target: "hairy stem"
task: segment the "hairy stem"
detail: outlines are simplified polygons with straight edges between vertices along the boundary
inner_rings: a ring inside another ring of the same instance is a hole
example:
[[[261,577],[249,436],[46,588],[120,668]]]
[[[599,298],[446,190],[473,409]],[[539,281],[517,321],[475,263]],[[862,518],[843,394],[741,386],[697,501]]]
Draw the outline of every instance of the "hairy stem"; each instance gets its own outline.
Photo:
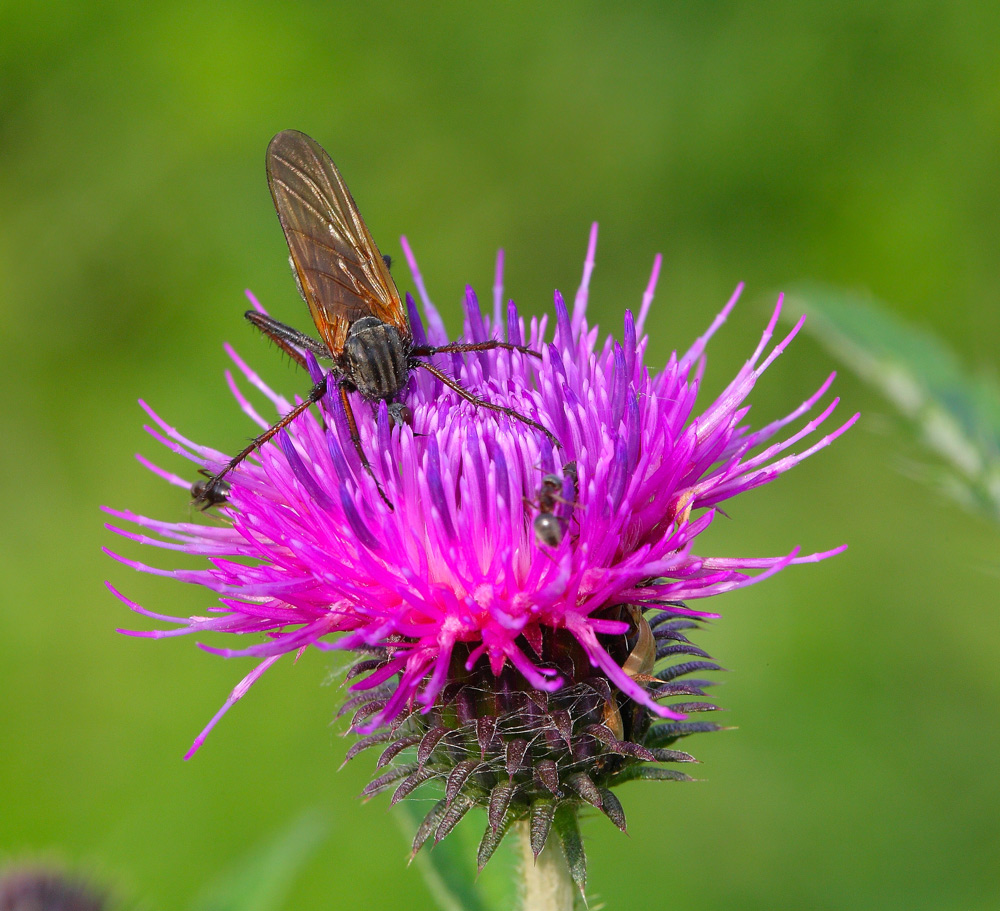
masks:
[[[535,858],[531,849],[529,825],[526,820],[518,824],[522,859],[521,869],[523,888],[523,898],[522,911],[573,911],[575,896],[575,888],[561,846],[556,838],[549,838],[542,852]]]

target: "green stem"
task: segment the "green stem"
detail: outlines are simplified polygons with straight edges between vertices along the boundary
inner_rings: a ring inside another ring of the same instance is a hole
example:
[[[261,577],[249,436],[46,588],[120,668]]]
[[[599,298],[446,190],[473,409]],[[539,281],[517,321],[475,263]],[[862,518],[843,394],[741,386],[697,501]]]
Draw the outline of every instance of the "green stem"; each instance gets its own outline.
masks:
[[[562,848],[556,838],[549,838],[542,852],[535,858],[531,849],[529,823],[524,821],[518,824],[521,847],[523,895],[522,911],[573,911],[576,892]]]

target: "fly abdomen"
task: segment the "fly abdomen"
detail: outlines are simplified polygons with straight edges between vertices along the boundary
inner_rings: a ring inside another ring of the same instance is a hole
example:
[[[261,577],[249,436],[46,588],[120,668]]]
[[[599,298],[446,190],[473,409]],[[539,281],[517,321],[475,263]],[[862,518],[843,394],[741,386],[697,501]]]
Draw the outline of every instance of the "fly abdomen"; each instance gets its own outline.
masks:
[[[339,366],[344,376],[365,398],[373,401],[390,400],[405,386],[409,376],[408,349],[396,328],[383,322],[374,316],[364,316],[352,324],[345,343]]]

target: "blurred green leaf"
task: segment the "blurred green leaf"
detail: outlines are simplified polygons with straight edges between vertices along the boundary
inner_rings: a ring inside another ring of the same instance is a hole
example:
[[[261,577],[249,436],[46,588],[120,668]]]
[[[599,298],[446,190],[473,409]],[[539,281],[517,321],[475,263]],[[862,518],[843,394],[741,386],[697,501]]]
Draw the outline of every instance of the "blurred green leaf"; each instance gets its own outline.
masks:
[[[838,289],[807,285],[791,293],[794,313],[800,308],[809,313],[808,330],[833,354],[884,395],[894,405],[920,442],[944,461],[944,465],[915,466],[913,474],[933,484],[968,508],[1000,522],[1000,387],[993,377],[970,374],[943,341],[929,332],[908,324],[878,302]]]
[[[509,911],[517,905],[516,838],[505,838],[484,871],[477,876],[476,867],[477,845],[481,834],[466,820],[445,839],[432,847],[428,845],[418,852],[414,860],[438,906],[444,911]],[[421,804],[411,800],[402,800],[393,811],[399,820],[409,844],[424,816],[420,809]]]
[[[330,834],[331,825],[328,816],[324,811],[314,808],[304,812],[286,828],[221,874],[205,888],[192,904],[192,911],[278,911],[282,906],[296,877]]]

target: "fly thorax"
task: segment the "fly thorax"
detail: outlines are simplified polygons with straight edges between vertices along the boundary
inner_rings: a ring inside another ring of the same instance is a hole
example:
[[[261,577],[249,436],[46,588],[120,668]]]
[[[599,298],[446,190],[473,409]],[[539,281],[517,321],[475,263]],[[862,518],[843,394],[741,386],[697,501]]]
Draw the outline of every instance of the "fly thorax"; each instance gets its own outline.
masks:
[[[408,349],[396,328],[385,323],[373,316],[365,316],[353,323],[346,339],[340,365],[345,378],[367,399],[374,401],[391,399],[404,387],[409,376]]]

